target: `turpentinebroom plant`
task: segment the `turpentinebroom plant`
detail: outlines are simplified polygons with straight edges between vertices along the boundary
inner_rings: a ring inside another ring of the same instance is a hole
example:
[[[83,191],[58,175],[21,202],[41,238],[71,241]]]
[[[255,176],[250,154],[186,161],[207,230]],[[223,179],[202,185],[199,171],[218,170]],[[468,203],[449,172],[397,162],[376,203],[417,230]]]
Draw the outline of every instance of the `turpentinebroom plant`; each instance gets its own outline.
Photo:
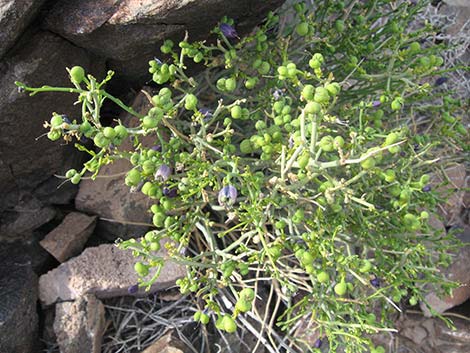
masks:
[[[443,151],[449,154],[468,149],[468,134],[458,114],[466,107],[449,92],[434,89],[444,71],[440,54],[445,44],[429,44],[435,30],[427,24],[410,27],[425,2],[375,0],[362,2],[355,1],[318,1],[312,6],[300,1],[291,8],[281,8],[292,17],[270,13],[264,23],[246,37],[239,37],[234,20],[224,17],[208,41],[191,42],[189,34],[178,44],[166,39],[157,58],[149,62],[151,78],[160,87],[156,95],[145,92],[152,107],[144,116],[106,92],[105,85],[112,77],[112,72],[101,82],[77,66],[69,69],[72,87],[32,87],[16,83],[23,90],[35,93],[54,91],[75,93],[83,115],[67,118],[56,112],[46,124],[50,140],[66,139],[91,156],[81,170],[69,170],[65,177],[75,184],[88,175],[95,178],[102,166],[124,158],[133,164],[125,179],[127,186],[152,198],[153,228],[142,238],[118,242],[119,247],[136,255],[135,271],[141,276],[138,286],[150,288],[167,260],[187,265],[187,276],[177,282],[182,293],[193,293],[197,311],[193,318],[203,326],[212,322],[218,330],[235,333],[267,298],[260,295],[260,288],[271,288],[268,316],[264,319],[259,340],[272,352],[303,351],[385,352],[383,347],[374,347],[369,334],[394,331],[390,314],[424,299],[424,285],[437,285],[445,294],[453,285],[442,278],[439,268],[449,264],[448,250],[457,244],[452,237],[430,227],[428,222],[441,198],[429,184],[430,174],[444,165]],[[128,127],[118,119],[104,127],[99,110],[108,99],[140,120],[138,126]],[[306,345],[295,331],[303,318],[319,339]],[[187,63],[199,65],[203,73],[193,77],[187,75]],[[154,147],[146,148],[140,142],[142,136],[153,136]],[[164,239],[168,257],[156,256]],[[119,147],[128,138],[134,147],[130,150]],[[92,139],[95,149],[87,149],[82,141]]]

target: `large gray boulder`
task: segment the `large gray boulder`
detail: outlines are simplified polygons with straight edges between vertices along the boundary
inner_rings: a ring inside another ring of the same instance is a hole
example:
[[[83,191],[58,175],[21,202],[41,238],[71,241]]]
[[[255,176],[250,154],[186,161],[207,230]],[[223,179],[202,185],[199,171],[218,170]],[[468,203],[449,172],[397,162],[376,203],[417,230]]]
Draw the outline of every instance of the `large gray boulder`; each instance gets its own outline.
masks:
[[[198,39],[207,38],[209,30],[216,25],[224,15],[230,16],[236,20],[238,30],[243,33],[259,22],[269,10],[279,6],[285,0],[236,0],[143,0],[139,1],[131,0],[108,0],[97,2],[93,0],[80,0],[72,1],[58,0],[47,15],[43,23],[45,28],[62,36],[79,46],[109,59],[110,68],[114,69],[129,80],[137,81],[141,84],[148,80],[147,67],[148,61],[159,53],[159,44],[166,38],[182,38],[186,29],[190,33],[191,39]]]
[[[37,13],[40,8],[45,1],[46,0],[2,0],[0,3],[0,58],[11,48]]]
[[[18,254],[18,248],[14,245],[0,244],[0,294],[1,298],[0,303],[0,352],[4,353],[31,353],[37,343],[37,330],[38,318],[36,310],[37,300],[37,278],[32,269],[31,265],[31,261],[27,255],[23,254]]]
[[[39,32],[29,37],[27,35],[0,63],[0,123],[2,130],[0,137],[0,192],[7,196],[0,201],[0,211],[17,204],[18,190],[32,191],[41,184],[41,197],[46,204],[48,192],[55,190],[62,180],[54,179],[48,182],[56,174],[63,174],[68,169],[76,164],[80,154],[74,148],[72,144],[66,145],[59,142],[51,142],[43,135],[46,131],[43,127],[44,121],[49,120],[53,111],[78,118],[79,108],[73,105],[77,97],[66,93],[42,93],[32,97],[25,93],[20,93],[13,82],[20,81],[29,86],[55,85],[66,86],[70,85],[68,75],[65,68],[79,64],[88,69],[102,66],[99,61],[95,63],[84,50],[53,34],[45,32]]]

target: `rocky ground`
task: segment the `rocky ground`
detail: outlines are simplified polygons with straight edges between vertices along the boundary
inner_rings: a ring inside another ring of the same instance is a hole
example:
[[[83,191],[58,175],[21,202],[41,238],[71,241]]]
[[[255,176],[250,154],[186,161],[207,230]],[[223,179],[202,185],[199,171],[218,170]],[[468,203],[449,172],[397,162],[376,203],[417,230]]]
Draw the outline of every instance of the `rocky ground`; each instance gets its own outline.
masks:
[[[52,109],[75,116],[72,97],[57,94],[28,97],[18,92],[13,82],[22,81],[32,85],[67,85],[68,78],[64,68],[79,65],[100,78],[109,69],[119,71],[113,89],[142,113],[149,109],[141,89],[146,83],[147,64],[164,38],[181,38],[185,29],[204,37],[226,12],[235,18],[241,32],[250,30],[268,10],[280,4],[281,0],[257,1],[202,0],[197,2],[173,0],[157,1],[107,1],[79,0],[73,2],[58,0],[7,0],[0,5],[0,121],[3,130],[0,137],[0,270],[0,353],[58,352],[71,353],[94,352],[165,352],[170,353],[203,352],[254,352],[264,352],[263,342],[258,340],[259,323],[255,320],[248,322],[253,329],[235,336],[214,335],[194,324],[190,298],[181,296],[174,288],[175,281],[184,275],[184,267],[168,262],[160,278],[149,293],[127,291],[137,283],[131,253],[119,251],[112,243],[118,238],[135,237],[143,234],[150,224],[149,203],[142,194],[129,192],[123,181],[128,165],[122,161],[106,166],[95,181],[85,180],[77,187],[56,177],[79,165],[83,158],[72,146],[65,146],[37,137],[43,133],[42,123],[49,118]],[[455,256],[454,263],[446,271],[448,278],[463,283],[451,296],[440,300],[430,289],[427,297],[435,310],[454,321],[458,331],[450,331],[440,319],[429,318],[429,310],[424,306],[412,308],[397,319],[398,334],[377,338],[392,352],[470,352],[470,261],[470,245],[466,245]],[[447,203],[441,205],[442,220],[434,219],[435,225],[455,232],[464,243],[470,244],[470,193],[470,166],[456,164],[435,177],[435,183],[448,178],[447,190],[455,191]],[[461,0],[458,4],[453,1],[429,7],[426,15],[431,21],[444,27],[439,39],[455,44],[456,48],[445,53],[449,66],[468,63],[470,52],[470,2]],[[470,79],[463,70],[451,74],[443,87],[457,88],[463,97],[469,97]],[[108,107],[105,115],[113,116],[116,112]],[[305,336],[312,345],[317,337]],[[120,115],[123,121],[131,122],[131,117]],[[305,334],[305,329],[299,329],[296,334]]]

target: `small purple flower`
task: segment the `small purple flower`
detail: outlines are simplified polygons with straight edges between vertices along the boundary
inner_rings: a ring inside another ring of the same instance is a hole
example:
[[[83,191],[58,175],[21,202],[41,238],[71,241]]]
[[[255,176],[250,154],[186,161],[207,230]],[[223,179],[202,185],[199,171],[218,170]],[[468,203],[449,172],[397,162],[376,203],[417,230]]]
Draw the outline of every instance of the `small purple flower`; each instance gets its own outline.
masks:
[[[213,114],[211,110],[207,108],[200,108],[199,111],[204,117],[209,117],[209,118],[213,116]]]
[[[139,288],[137,284],[136,284],[134,285],[133,285],[128,288],[128,292],[129,294],[133,294],[137,293]]]
[[[313,347],[316,348],[320,348],[322,344],[322,340],[319,338],[314,342]]]
[[[66,124],[71,124],[71,122],[67,115],[61,115],[63,122],[68,123]]]
[[[293,148],[294,144],[294,139],[292,134],[289,138],[289,148]]]
[[[276,89],[273,93],[273,97],[276,101],[280,99],[283,95],[283,94],[282,90],[278,89]]]
[[[380,286],[380,280],[376,277],[370,280],[371,285],[377,288],[381,287]]]
[[[375,107],[379,107],[381,105],[381,101],[380,100],[376,100],[372,102],[372,106]]]
[[[230,206],[234,204],[237,198],[237,191],[235,187],[231,185],[227,185],[220,190],[218,194],[218,201],[221,206]]]
[[[83,135],[81,136],[79,141],[82,143],[87,143],[88,141],[88,139]]]
[[[164,187],[163,190],[163,195],[169,198],[173,198],[177,196],[177,190],[178,189],[174,188],[169,189],[168,187]]]
[[[156,179],[163,182],[167,180],[170,177],[171,173],[171,169],[168,165],[164,164],[158,168],[158,169],[155,174],[155,179]]]
[[[238,38],[238,35],[234,27],[226,23],[221,23],[223,24],[220,24],[219,28],[222,33],[226,38],[231,39]]]
[[[161,152],[162,150],[162,146],[160,145],[155,145],[151,147],[151,150],[158,151],[156,152]]]
[[[448,78],[446,77],[440,77],[438,78],[437,78],[435,82],[435,86],[439,86],[443,84],[448,81]]]
[[[432,188],[431,185],[427,185],[423,187],[422,190],[423,192],[427,192],[431,191]]]

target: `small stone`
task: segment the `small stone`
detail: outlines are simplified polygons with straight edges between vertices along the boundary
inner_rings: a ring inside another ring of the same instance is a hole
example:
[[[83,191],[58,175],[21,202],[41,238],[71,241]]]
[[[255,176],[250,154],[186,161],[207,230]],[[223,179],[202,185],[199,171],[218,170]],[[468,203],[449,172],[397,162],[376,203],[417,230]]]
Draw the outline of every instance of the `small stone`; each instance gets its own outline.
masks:
[[[99,299],[128,295],[128,288],[138,283],[138,277],[134,269],[134,265],[137,260],[133,256],[131,251],[118,249],[114,244],[104,244],[97,247],[91,247],[84,250],[82,254],[63,263],[56,268],[41,276],[39,280],[39,295],[41,302],[45,305],[49,305],[58,301],[73,300],[86,293],[94,293]],[[143,288],[139,288],[137,295],[144,296],[159,290],[166,289],[174,285],[176,280],[186,275],[186,267],[167,260],[158,279],[148,292]],[[166,251],[163,245],[157,256],[166,257]]]
[[[79,212],[70,212],[64,219],[61,224],[52,231],[40,242],[41,246],[45,249],[60,262],[63,262],[74,256],[78,255],[83,249],[86,242],[93,231],[96,223],[96,216],[91,217]]]
[[[61,353],[81,353],[85,352],[96,353],[101,353],[101,344],[105,326],[105,312],[104,305],[94,295],[88,294],[78,298],[75,302],[66,302],[56,304],[56,314],[54,324],[54,330]]]
[[[185,344],[173,336],[173,332],[170,332],[156,341],[150,346],[141,353],[187,353],[191,352],[186,346]]]

